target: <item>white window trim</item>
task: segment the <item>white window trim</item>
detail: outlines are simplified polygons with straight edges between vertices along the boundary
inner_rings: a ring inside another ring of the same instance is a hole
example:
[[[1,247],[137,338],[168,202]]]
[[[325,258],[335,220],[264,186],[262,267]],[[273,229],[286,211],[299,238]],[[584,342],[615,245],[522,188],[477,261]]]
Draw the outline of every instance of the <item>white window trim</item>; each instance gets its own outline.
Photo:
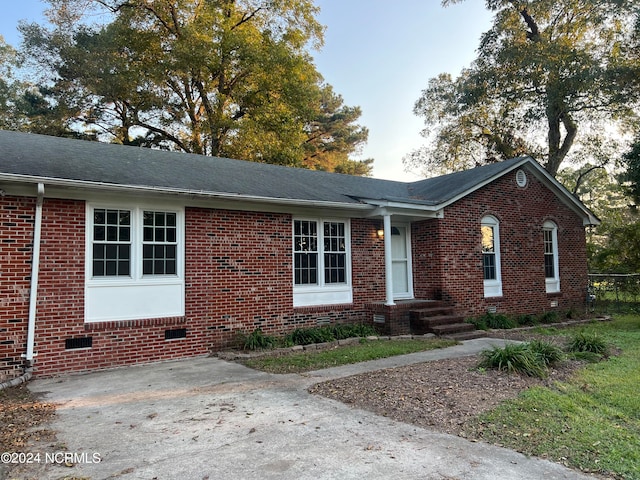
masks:
[[[546,293],[556,293],[560,292],[559,258],[558,251],[558,227],[553,221],[546,221],[543,225],[543,230],[551,231],[552,237],[554,272],[554,277],[545,277]]]
[[[292,259],[292,275],[291,279],[293,286],[293,306],[297,307],[339,304],[348,304],[353,302],[352,282],[351,234],[350,219],[336,218],[294,217],[291,225],[292,239],[291,243]],[[303,221],[316,222],[318,226],[318,283],[313,285],[295,285],[295,221]],[[345,227],[345,270],[346,282],[341,284],[332,284],[328,285],[324,283],[324,258],[323,241],[324,229],[322,225],[326,222],[334,222],[343,223]]]
[[[117,321],[181,316],[185,314],[185,208],[162,202],[147,203],[96,201],[86,203],[85,241],[85,322]],[[130,276],[109,276],[93,277],[93,210],[104,209],[130,210],[131,214],[131,233]],[[142,265],[143,235],[143,211],[157,211],[176,213],[177,240],[176,251],[176,275],[144,275]]]
[[[489,215],[482,218],[481,222],[481,226],[493,226],[495,257],[496,279],[488,280],[483,279],[484,293],[484,298],[495,297],[501,297],[503,294],[502,288],[501,269],[500,237],[499,221],[494,217]]]

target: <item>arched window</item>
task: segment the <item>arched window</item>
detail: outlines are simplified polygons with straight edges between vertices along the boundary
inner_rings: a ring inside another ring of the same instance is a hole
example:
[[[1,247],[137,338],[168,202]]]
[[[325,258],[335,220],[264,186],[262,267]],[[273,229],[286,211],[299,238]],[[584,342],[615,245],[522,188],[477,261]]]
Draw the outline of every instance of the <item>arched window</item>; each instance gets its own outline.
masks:
[[[498,220],[492,216],[484,216],[481,222],[482,256],[483,260],[484,292],[484,297],[491,297],[502,296],[502,289],[500,261],[500,247],[499,224]]]
[[[543,225],[544,260],[544,265],[546,288],[546,293],[554,293],[560,291],[559,262],[558,255],[558,246],[557,225],[550,221],[546,221]]]

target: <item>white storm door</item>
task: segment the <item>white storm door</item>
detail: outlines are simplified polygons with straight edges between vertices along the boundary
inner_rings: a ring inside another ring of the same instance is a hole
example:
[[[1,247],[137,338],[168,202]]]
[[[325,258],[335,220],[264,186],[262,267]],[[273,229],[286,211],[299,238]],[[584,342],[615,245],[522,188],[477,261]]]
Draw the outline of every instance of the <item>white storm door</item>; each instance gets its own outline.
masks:
[[[393,289],[393,295],[394,299],[402,299],[413,298],[412,266],[411,265],[411,252],[410,231],[408,225],[395,225],[391,227],[392,267]]]

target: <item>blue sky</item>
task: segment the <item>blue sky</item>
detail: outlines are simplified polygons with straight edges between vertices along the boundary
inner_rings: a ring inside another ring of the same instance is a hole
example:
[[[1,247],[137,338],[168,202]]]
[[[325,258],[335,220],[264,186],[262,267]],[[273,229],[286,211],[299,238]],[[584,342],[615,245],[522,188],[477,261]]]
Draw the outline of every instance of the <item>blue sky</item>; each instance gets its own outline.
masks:
[[[491,25],[491,17],[482,0],[470,0],[455,6],[443,8],[437,0],[315,0],[321,10],[319,21],[326,26],[325,45],[321,51],[312,53],[319,71],[338,94],[342,95],[346,105],[359,105],[363,111],[359,123],[369,128],[369,140],[360,158],[374,158],[374,177],[410,181],[421,178],[418,174],[404,171],[402,158],[422,143],[421,131],[423,121],[412,113],[413,106],[429,79],[445,71],[455,76],[474,59],[480,36]],[[20,40],[16,28],[19,20],[40,21],[45,4],[39,0],[3,0],[3,10],[0,19],[0,33],[7,43],[17,46]]]

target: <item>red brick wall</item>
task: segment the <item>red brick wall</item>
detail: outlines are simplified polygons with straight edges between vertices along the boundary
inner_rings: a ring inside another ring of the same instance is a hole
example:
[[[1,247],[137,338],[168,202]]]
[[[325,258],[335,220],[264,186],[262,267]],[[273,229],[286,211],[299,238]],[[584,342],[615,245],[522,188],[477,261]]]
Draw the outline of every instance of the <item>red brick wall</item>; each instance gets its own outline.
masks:
[[[258,328],[268,334],[280,332],[284,327],[284,315],[292,312],[292,282],[291,219],[289,215],[188,208],[186,214],[186,315],[190,323],[199,324],[205,345],[217,348],[232,343],[238,331],[248,333]]]
[[[414,251],[418,252],[414,266],[416,296],[440,295],[456,305],[462,313],[472,315],[481,314],[494,305],[501,313],[538,313],[549,310],[556,310],[560,313],[584,307],[587,283],[587,271],[585,233],[581,218],[565,205],[548,189],[530,173],[526,188],[517,188],[514,172],[492,183],[446,208],[443,219],[425,221],[414,225]],[[480,228],[481,219],[487,215],[495,216],[499,221],[503,297],[484,298]],[[558,240],[561,292],[556,294],[546,294],[545,289],[542,224],[551,219],[558,227]],[[558,301],[558,307],[551,307],[551,301]],[[440,248],[439,255],[429,253]],[[441,282],[436,272],[442,272]]]
[[[0,381],[22,374],[23,361],[20,356],[25,353],[28,317],[33,231],[35,212],[35,198],[30,198],[5,196],[0,198]]]
[[[185,212],[186,249],[185,282],[185,317],[84,324],[85,205],[83,201],[44,199],[37,321],[35,371],[39,376],[69,371],[81,371],[204,354],[235,342],[238,332],[249,333],[258,327],[268,334],[279,334],[298,327],[315,326],[318,321],[341,322],[371,322],[371,304],[385,300],[384,243],[376,234],[380,219],[351,219],[353,305],[295,308],[292,304],[292,215],[189,208]],[[517,188],[511,174],[447,208],[443,219],[415,223],[412,228],[415,297],[450,300],[466,313],[481,313],[494,304],[501,311],[530,313],[549,309],[549,301],[558,300],[560,310],[583,301],[586,288],[586,253],[581,220],[530,175],[527,188]],[[13,374],[23,363],[20,356],[25,351],[35,199],[1,197],[2,227],[0,242],[0,303],[0,372]],[[489,213],[500,219],[503,285],[504,297],[484,300],[480,248],[480,219]],[[561,293],[553,296],[545,294],[542,246],[542,223],[549,218],[558,224]],[[92,337],[92,348],[65,349],[66,339]],[[186,329],[186,338],[165,340],[165,330]]]

